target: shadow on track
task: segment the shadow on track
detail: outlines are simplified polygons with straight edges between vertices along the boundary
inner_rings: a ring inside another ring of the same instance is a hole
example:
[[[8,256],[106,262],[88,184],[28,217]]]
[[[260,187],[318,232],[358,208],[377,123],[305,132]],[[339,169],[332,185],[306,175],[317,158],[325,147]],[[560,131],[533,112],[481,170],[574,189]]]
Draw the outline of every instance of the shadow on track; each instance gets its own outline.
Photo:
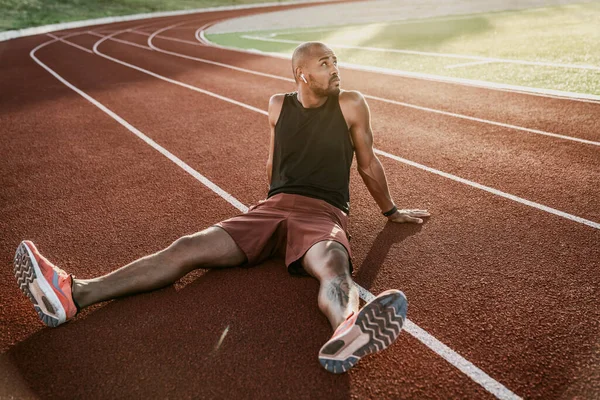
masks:
[[[354,280],[366,289],[370,288],[386,258],[392,246],[419,232],[423,225],[407,224],[399,224],[391,222],[387,222],[383,230],[380,231],[363,262],[354,275]],[[427,220],[423,222],[426,224]]]
[[[317,307],[318,282],[312,278],[291,278],[280,261],[272,260],[259,267],[208,271],[181,288],[170,286],[162,290],[121,299],[87,312],[61,327],[43,329],[5,352],[11,367],[37,396],[44,398],[341,398],[349,398],[350,375],[332,375],[322,369],[317,360],[318,349],[331,335],[329,324]]]

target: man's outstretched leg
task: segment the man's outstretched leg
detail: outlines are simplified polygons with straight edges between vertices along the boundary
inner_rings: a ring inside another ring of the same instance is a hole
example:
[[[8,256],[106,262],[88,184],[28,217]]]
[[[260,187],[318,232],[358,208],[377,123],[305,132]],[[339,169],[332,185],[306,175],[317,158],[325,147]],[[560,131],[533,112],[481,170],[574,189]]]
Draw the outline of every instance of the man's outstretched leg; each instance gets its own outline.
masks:
[[[73,317],[77,310],[99,302],[137,293],[153,290],[172,284],[191,271],[198,268],[214,268],[236,266],[246,262],[246,256],[233,240],[222,228],[211,227],[201,232],[180,238],[165,249],[154,254],[139,259],[119,269],[101,277],[83,280],[75,279],[54,265],[39,253],[31,241],[24,241],[19,245],[14,261],[15,276],[22,291],[29,297],[42,321],[49,326],[56,326]]]
[[[324,344],[319,353],[319,361],[324,368],[333,373],[343,373],[350,369],[364,356],[387,348],[399,335],[406,317],[407,303],[404,294],[397,290],[388,290],[376,297],[359,310],[359,295],[350,275],[348,255],[343,245],[335,241],[324,241],[316,244],[307,252],[302,261],[303,268],[311,275],[319,280],[320,286],[318,302],[320,310],[326,315],[335,332],[328,342]]]

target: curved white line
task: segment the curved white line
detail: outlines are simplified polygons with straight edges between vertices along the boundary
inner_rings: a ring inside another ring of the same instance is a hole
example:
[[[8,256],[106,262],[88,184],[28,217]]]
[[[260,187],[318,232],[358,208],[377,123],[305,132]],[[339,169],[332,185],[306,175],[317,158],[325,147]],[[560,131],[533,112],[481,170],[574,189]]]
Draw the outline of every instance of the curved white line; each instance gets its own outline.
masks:
[[[427,166],[377,149],[373,149],[376,153],[400,162],[441,176],[467,185],[516,202],[569,220],[589,226],[596,229],[600,229],[600,223],[593,221],[546,206],[487,186]],[[126,29],[105,37],[94,44],[94,52],[99,55],[112,61],[137,70],[160,79],[225,101],[248,109],[267,116],[268,112],[230,98],[163,76],[140,67],[114,58],[98,51],[97,49],[100,44],[114,36],[126,31]]]
[[[111,39],[112,37],[127,31],[128,30],[122,30],[107,36],[99,40],[94,44],[93,49],[94,53],[102,57],[112,61],[147,74],[157,78],[186,88],[198,92],[214,97],[219,99],[251,110],[265,115],[269,114],[267,112],[246,104],[217,94],[182,82],[163,76],[137,66],[112,57],[99,51],[98,46],[105,41]]]
[[[122,43],[128,45],[152,51],[152,49],[146,46],[142,45],[132,42],[120,39],[114,38],[116,37],[111,37],[110,40],[116,42]],[[89,34],[102,38],[103,38],[107,35],[103,35],[96,32],[90,31],[89,30]],[[94,54],[93,51],[92,54]]]
[[[202,46],[204,45],[196,41],[192,41],[166,36],[155,36],[157,37],[165,40],[174,41],[182,43],[189,44],[196,46]],[[138,31],[133,31],[133,30],[129,32],[132,33],[148,37],[150,34],[144,32]]]
[[[164,31],[180,24],[175,24],[158,31],[149,36],[147,42],[149,47],[156,51],[166,54],[182,58],[204,63],[218,66],[238,71],[280,80],[292,82],[294,81],[292,79],[286,78],[276,75],[269,74],[243,68],[210,60],[204,59],[183,54],[169,51],[159,48],[153,44],[153,38]]]
[[[465,59],[489,62],[508,63],[526,65],[547,66],[560,68],[581,69],[600,71],[600,67],[593,65],[588,65],[568,64],[545,62],[529,61],[478,56],[444,53],[428,52],[400,49],[394,49],[348,45],[332,43],[328,42],[328,46],[346,49],[366,50],[367,51],[419,55],[437,57],[459,59]],[[241,37],[246,39],[279,43],[299,44],[303,43],[302,41],[279,39],[248,35],[242,35]]]
[[[600,142],[534,129],[519,126],[470,116],[431,108],[370,95],[363,94],[365,98],[371,99],[387,103],[452,117],[501,127],[555,138],[565,140],[596,146],[600,146]],[[295,82],[292,79],[239,67],[210,60],[204,59],[162,49],[157,47],[152,43],[152,39],[159,34],[183,23],[179,23],[164,28],[153,33],[148,39],[148,45],[154,50],[170,55],[195,61],[219,66],[242,72],[290,82]],[[201,32],[202,27],[196,32]]]
[[[138,137],[184,170],[236,208],[242,212],[246,212],[248,208],[231,195],[225,191],[177,157],[154,141],[101,103],[90,96],[67,81],[61,76],[37,58],[35,54],[38,50],[56,41],[57,39],[41,44],[35,48],[30,52],[30,57],[59,81],[77,93],[104,112],[116,121]]]
[[[415,79],[454,84],[458,85],[482,88],[492,90],[508,92],[540,97],[552,98],[567,101],[571,101],[600,104],[600,96],[596,95],[577,93],[548,89],[542,89],[483,81],[461,78],[455,78],[415,72],[368,66],[339,62],[338,65],[349,69],[394,76],[398,76]],[[222,49],[231,51],[265,56],[289,60],[291,56],[277,53],[266,52],[254,49],[243,49],[220,45],[210,41],[205,37],[205,29],[197,31],[195,37],[201,42],[207,45]]]
[[[50,33],[45,34],[59,41],[69,45],[77,48],[88,53],[92,54],[94,53],[90,50],[82,46],[78,45],[77,44],[66,40],[65,38],[74,36],[76,35],[69,35],[61,37],[58,37]]]

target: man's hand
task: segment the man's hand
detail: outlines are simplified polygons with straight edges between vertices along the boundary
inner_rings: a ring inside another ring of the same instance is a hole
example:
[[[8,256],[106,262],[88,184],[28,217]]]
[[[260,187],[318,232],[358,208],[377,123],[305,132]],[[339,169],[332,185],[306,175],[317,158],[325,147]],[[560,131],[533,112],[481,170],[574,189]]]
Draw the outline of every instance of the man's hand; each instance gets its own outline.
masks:
[[[423,223],[422,217],[429,217],[430,213],[426,210],[409,209],[411,210],[398,210],[393,214],[391,216],[387,217],[389,221],[399,223],[415,223],[419,224]]]

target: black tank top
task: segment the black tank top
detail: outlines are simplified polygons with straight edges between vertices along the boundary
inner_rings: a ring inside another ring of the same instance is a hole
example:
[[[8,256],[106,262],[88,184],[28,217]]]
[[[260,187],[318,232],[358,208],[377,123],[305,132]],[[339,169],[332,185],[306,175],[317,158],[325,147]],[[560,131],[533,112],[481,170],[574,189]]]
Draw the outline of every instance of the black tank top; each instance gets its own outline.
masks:
[[[285,94],[281,112],[275,127],[272,179],[268,197],[279,193],[298,194],[323,200],[347,213],[349,212],[349,189],[350,169],[354,154],[348,128],[339,104],[339,95],[329,96],[324,104],[316,108],[304,108],[297,98],[297,92]]]

